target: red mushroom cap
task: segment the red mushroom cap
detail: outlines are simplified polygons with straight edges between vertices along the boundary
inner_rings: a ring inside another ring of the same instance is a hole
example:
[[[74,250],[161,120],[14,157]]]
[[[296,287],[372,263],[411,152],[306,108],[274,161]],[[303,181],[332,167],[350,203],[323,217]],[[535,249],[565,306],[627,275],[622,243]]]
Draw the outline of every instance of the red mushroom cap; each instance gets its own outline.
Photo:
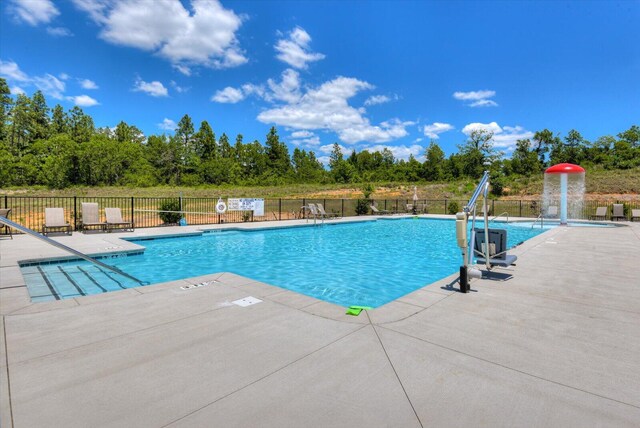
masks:
[[[568,174],[577,173],[583,173],[585,172],[584,168],[574,164],[566,163],[562,163],[550,167],[546,169],[545,174],[551,174],[570,173]]]

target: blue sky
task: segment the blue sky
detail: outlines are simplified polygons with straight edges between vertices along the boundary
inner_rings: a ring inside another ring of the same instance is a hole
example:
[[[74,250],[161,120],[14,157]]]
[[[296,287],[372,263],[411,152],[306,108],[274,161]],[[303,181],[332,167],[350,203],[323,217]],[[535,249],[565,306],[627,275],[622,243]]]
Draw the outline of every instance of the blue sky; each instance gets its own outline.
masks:
[[[482,127],[495,132],[495,146],[509,154],[518,138],[530,138],[535,131],[547,128],[564,135],[574,127],[590,140],[624,131],[640,120],[640,1],[565,2],[411,1],[319,1],[299,2],[187,0],[3,0],[0,4],[0,72],[14,92],[43,90],[50,106],[59,103],[68,109],[77,104],[93,117],[97,126],[113,127],[122,119],[149,134],[169,133],[184,114],[189,114],[197,125],[206,119],[219,137],[225,131],[232,141],[239,132],[246,141],[263,140],[273,124],[287,145],[312,150],[324,161],[335,141],[348,151],[389,147],[397,157],[406,159],[411,153],[420,158],[432,138],[448,153],[455,152],[471,129]]]

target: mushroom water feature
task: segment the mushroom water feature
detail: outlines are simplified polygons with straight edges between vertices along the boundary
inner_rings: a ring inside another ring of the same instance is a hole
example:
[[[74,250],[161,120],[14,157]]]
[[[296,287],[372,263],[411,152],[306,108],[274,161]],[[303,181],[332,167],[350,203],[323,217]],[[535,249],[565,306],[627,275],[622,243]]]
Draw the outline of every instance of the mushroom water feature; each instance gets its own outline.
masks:
[[[585,170],[581,167],[577,165],[568,163],[562,163],[550,167],[545,171],[544,178],[543,209],[547,213],[550,206],[560,206],[560,225],[567,225],[568,218],[576,218],[580,217],[583,205],[585,188]]]

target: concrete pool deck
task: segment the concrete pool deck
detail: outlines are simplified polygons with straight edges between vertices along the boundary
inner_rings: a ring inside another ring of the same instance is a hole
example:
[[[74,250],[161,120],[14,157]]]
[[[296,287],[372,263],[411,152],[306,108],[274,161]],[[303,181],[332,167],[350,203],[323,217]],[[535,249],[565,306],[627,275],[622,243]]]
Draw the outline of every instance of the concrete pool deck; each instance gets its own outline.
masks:
[[[640,414],[640,222],[617,228],[554,228],[511,250],[519,257],[517,266],[490,280],[473,280],[470,294],[457,293],[456,274],[357,317],[346,316],[344,308],[234,274],[225,273],[56,302],[31,303],[16,261],[58,257],[64,253],[28,236],[0,239],[0,427],[172,426],[277,427],[319,426],[344,427],[481,426],[639,426]],[[214,228],[189,226],[180,228],[139,229],[132,233],[74,235],[54,238],[79,250],[91,253],[139,251],[140,247],[118,237],[163,235]],[[229,302],[251,295],[264,302],[242,308]],[[209,285],[184,290],[181,286],[205,282]],[[228,224],[226,227],[261,227],[255,224]],[[273,223],[279,226],[305,223],[290,221]]]

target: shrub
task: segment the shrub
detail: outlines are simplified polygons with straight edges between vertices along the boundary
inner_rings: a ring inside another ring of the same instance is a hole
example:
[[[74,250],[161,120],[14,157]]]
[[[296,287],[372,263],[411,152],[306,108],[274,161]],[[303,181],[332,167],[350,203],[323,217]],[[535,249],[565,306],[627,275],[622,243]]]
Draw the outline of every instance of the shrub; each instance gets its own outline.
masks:
[[[365,199],[370,199],[371,194],[375,191],[375,187],[374,185],[370,183],[366,183],[362,188],[363,196],[364,194]]]
[[[457,202],[453,201],[449,203],[448,208],[448,213],[454,215],[459,211],[459,206]]]
[[[161,220],[166,224],[177,224],[183,216],[183,213],[169,212],[159,212],[158,214]],[[160,202],[158,209],[160,211],[180,211],[180,203],[178,199],[166,199]]]
[[[369,203],[370,203],[369,199],[358,199],[356,204],[355,211],[357,215],[364,215],[368,214],[369,210]]]

